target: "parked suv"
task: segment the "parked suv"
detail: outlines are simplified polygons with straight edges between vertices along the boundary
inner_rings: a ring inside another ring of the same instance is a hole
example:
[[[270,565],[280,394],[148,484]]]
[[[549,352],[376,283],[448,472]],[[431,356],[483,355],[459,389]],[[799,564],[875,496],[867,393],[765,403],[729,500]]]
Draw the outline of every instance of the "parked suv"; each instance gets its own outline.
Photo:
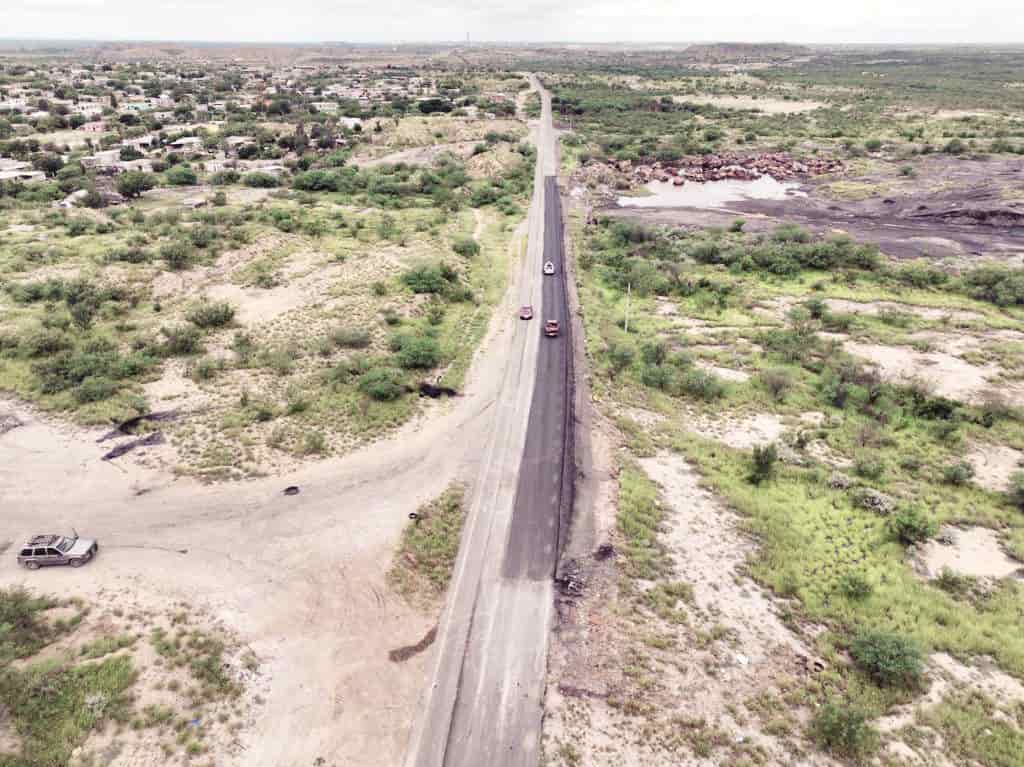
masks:
[[[78,537],[77,532],[74,536],[46,535],[36,535],[22,547],[17,558],[18,562],[28,569],[35,570],[42,566],[55,565],[67,565],[78,567],[92,559],[98,550],[98,544],[95,540]]]

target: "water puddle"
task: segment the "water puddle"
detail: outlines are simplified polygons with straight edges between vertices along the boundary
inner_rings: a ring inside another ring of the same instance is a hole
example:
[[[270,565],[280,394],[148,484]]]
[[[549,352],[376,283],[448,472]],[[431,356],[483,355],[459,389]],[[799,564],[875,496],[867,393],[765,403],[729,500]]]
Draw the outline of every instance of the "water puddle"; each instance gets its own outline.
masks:
[[[793,197],[805,197],[807,193],[800,191],[798,182],[781,182],[767,175],[755,180],[727,179],[718,181],[688,182],[678,187],[669,181],[652,181],[644,186],[650,194],[643,196],[623,196],[618,198],[618,204],[623,207],[684,207],[708,209],[719,208],[728,203],[757,199],[768,200],[782,200]]]

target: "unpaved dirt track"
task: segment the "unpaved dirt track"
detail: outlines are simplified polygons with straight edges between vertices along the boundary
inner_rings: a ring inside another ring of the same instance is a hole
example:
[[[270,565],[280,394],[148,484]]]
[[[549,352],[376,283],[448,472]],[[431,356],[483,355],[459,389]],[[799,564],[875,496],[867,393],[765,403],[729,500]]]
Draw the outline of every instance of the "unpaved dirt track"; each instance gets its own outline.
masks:
[[[553,575],[557,556],[559,511],[563,500],[566,447],[571,428],[568,381],[569,342],[561,236],[561,216],[555,179],[556,158],[549,96],[534,78],[532,85],[542,93],[542,114],[537,130],[538,161],[529,222],[529,241],[522,282],[522,302],[540,309],[512,340],[511,362],[499,397],[500,410],[470,508],[446,610],[441,621],[431,683],[424,697],[422,714],[413,731],[406,763],[410,767],[532,766],[538,764],[548,637],[553,613]],[[540,337],[544,320],[558,319],[564,332],[556,339]],[[544,278],[540,270],[545,259],[556,263],[556,275]]]

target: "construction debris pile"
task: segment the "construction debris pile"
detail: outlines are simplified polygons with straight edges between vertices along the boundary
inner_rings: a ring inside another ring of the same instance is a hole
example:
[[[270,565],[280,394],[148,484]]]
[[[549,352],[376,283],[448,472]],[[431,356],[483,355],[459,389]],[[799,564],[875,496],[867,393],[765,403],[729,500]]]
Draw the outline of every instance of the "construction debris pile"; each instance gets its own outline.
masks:
[[[714,154],[686,157],[677,162],[669,163],[633,164],[627,161],[618,164],[619,170],[632,173],[640,182],[663,181],[681,185],[687,181],[702,182],[729,179],[754,180],[766,175],[780,181],[795,178],[841,172],[845,168],[840,160],[829,158],[809,158],[797,160],[787,153],[778,152],[743,156],[735,154]]]

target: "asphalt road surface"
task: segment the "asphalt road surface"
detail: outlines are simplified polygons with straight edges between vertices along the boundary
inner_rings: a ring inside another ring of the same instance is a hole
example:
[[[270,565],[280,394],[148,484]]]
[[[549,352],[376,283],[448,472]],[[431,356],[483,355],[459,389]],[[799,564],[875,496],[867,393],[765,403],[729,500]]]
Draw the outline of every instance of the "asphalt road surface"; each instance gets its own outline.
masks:
[[[506,578],[552,579],[557,561],[558,527],[562,503],[571,502],[571,473],[566,477],[566,454],[571,455],[570,424],[571,385],[569,363],[571,358],[570,329],[566,295],[560,201],[556,177],[545,177],[544,261],[554,263],[555,274],[543,278],[541,321],[558,320],[560,337],[543,339],[538,352],[535,383],[510,532],[505,555],[503,573]]]
[[[553,614],[553,577],[558,551],[560,510],[571,496],[572,472],[564,459],[571,451],[570,338],[564,279],[561,214],[556,182],[556,157],[549,96],[533,78],[533,87],[542,94],[542,117],[534,129],[538,153],[533,197],[528,218],[528,242],[520,287],[520,303],[534,306],[535,319],[522,322],[510,341],[512,348],[499,395],[494,429],[483,455],[469,506],[459,554],[434,649],[432,681],[423,698],[422,713],[413,730],[405,764],[409,767],[536,767],[539,757],[548,638]],[[562,330],[557,338],[542,337],[543,322],[557,318]],[[542,276],[543,261],[555,263],[555,275]]]

